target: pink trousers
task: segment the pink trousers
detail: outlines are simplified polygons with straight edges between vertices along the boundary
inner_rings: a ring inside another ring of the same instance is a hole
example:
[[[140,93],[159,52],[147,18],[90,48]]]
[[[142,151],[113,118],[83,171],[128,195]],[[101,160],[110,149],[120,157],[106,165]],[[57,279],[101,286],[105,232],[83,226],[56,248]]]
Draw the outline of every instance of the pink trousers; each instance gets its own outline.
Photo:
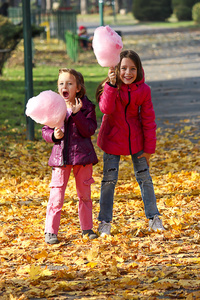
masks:
[[[50,185],[51,188],[50,193],[49,201],[47,207],[45,228],[45,232],[57,234],[59,229],[61,213],[61,211],[64,201],[65,189],[66,189],[70,174],[72,168],[75,178],[77,194],[79,199],[79,204],[78,209],[80,225],[82,230],[87,230],[92,229],[93,226],[92,213],[91,188],[91,184],[94,183],[94,179],[92,177],[92,164],[84,166],[80,165],[71,166],[73,165],[68,165],[64,167],[54,167],[52,171],[52,177]]]

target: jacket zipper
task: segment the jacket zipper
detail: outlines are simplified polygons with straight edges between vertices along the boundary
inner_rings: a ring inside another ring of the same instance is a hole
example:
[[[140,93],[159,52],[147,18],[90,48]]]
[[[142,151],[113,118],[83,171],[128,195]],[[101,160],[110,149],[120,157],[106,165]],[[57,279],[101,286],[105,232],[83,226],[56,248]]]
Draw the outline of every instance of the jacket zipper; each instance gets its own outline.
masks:
[[[125,119],[129,129],[129,147],[130,155],[132,155],[131,144],[131,133],[130,126],[126,118],[127,110],[127,109],[130,104],[131,99],[130,94],[131,90],[129,86],[128,89],[128,99],[129,99],[128,103],[125,108]]]
[[[64,165],[67,165],[67,158],[68,150],[69,136],[69,123],[70,117],[67,121],[66,136],[65,140],[64,141],[64,150],[65,148],[64,155],[65,153],[64,161]]]

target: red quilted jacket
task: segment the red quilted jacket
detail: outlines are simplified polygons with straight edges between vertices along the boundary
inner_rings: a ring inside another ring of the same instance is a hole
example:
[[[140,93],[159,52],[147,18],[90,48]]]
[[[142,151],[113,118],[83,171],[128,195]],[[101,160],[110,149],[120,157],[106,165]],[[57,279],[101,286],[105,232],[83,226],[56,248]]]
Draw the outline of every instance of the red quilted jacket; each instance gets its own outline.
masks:
[[[150,88],[145,82],[144,84],[144,77],[141,81],[128,85],[122,84],[120,90],[116,87],[111,86],[106,82],[102,95],[100,96],[99,107],[101,111],[104,115],[98,136],[97,145],[105,152],[109,154],[120,155],[127,155],[134,154],[142,150],[147,153],[151,154],[155,152],[156,144],[156,132],[155,113],[152,105]]]

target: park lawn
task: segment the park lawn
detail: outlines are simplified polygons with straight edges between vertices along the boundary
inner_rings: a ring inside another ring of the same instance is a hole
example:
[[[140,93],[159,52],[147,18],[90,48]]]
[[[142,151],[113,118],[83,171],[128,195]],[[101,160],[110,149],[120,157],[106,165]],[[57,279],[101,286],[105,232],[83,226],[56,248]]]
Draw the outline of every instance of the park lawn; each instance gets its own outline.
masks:
[[[82,73],[84,77],[87,94],[88,98],[96,105],[96,109],[97,119],[100,119],[102,115],[96,102],[95,95],[98,84],[107,76],[108,68],[102,68],[96,61],[93,51],[89,51],[85,53],[80,53],[78,62],[74,63],[67,55],[66,44],[62,41],[54,40],[52,39],[50,44],[39,38],[34,38],[34,59],[35,65],[33,68],[33,97],[45,90],[50,90],[57,91],[57,82],[59,69],[64,67],[69,68],[73,68]],[[5,133],[7,129],[10,131],[24,132],[26,127],[26,122],[25,109],[26,105],[25,101],[25,82],[24,65],[23,42],[21,42],[13,53],[11,58],[7,62],[3,70],[3,76],[0,77],[0,127],[4,130],[1,132]],[[41,129],[41,125],[35,124],[36,132]]]
[[[25,101],[25,86],[24,71],[23,67],[17,67],[13,68],[6,68],[3,75],[0,79],[1,100],[0,103],[0,124],[1,128],[4,128],[4,133],[6,129],[18,130],[23,132],[25,130],[26,122],[26,118],[24,113],[26,104]],[[45,66],[41,65],[33,69],[33,84],[34,96],[45,90],[50,90],[57,91],[57,83],[58,73],[59,67],[55,66]],[[63,65],[63,67],[71,67],[82,73],[84,77],[88,97],[95,105],[96,103],[95,96],[95,92],[98,85],[102,80],[106,77],[107,71],[96,64],[94,65],[79,65],[75,66],[71,62],[71,65]],[[102,116],[97,104],[96,104],[96,114],[98,119]],[[41,128],[41,126],[36,124],[35,126],[36,130]]]

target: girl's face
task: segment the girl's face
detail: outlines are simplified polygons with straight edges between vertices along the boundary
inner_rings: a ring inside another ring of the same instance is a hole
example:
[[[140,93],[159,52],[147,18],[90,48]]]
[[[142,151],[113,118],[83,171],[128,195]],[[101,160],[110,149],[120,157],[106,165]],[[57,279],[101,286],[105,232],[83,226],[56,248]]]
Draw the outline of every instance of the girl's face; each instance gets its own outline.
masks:
[[[58,91],[59,93],[63,98],[65,100],[66,104],[71,104],[69,103],[75,104],[75,101],[76,95],[80,90],[80,89],[77,85],[77,84],[75,76],[67,72],[63,72],[59,75],[58,80]]]
[[[128,85],[132,83],[136,80],[137,76],[137,68],[134,62],[129,58],[123,58],[121,62],[120,69],[120,78],[123,83]]]

